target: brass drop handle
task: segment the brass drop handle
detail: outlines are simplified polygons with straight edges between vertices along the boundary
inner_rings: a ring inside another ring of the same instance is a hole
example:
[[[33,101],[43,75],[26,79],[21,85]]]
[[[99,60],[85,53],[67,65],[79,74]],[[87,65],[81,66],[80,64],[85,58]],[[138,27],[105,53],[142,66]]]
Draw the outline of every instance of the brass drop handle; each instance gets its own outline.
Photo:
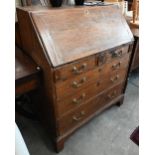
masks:
[[[117,93],[115,90],[113,93],[108,95],[108,98],[111,99],[115,97]]]
[[[87,63],[83,63],[81,67],[79,69],[75,66],[74,65],[72,70],[74,74],[79,74],[83,72],[86,68],[87,67]]]
[[[79,99],[73,98],[72,102],[78,104],[85,98],[86,94],[84,92],[80,97]]]
[[[71,118],[75,121],[80,121],[83,117],[85,115],[85,111],[81,111],[80,114],[80,116],[76,117],[78,116],[74,116]]]
[[[83,83],[87,81],[86,77],[83,77],[80,81],[79,83],[75,81],[73,81],[72,86],[75,88],[79,88]]]
[[[121,65],[121,61],[120,61],[117,63],[112,65],[112,67],[115,71],[115,69],[119,69]]]
[[[112,56],[113,57],[121,57],[123,55],[123,51],[121,50],[115,50],[117,51],[113,51]]]
[[[113,78],[111,78],[111,80],[113,83],[117,81],[119,79],[119,75],[117,75]]]

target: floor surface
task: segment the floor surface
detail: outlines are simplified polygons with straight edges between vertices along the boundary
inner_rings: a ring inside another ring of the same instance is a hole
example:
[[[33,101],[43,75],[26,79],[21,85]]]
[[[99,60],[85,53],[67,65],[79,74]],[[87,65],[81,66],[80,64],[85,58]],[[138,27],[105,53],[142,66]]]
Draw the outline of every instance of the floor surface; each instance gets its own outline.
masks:
[[[129,137],[133,131],[139,124],[138,115],[139,117],[139,75],[137,72],[133,72],[129,79],[125,97],[124,104],[120,107],[114,106],[110,108],[96,117],[72,135],[65,143],[65,147],[63,151],[58,154],[60,155],[139,155],[139,150],[138,146],[131,141]],[[49,137],[46,132],[41,125],[39,121],[31,120],[17,114],[16,117],[16,122],[22,134],[31,155],[55,155],[52,144]]]

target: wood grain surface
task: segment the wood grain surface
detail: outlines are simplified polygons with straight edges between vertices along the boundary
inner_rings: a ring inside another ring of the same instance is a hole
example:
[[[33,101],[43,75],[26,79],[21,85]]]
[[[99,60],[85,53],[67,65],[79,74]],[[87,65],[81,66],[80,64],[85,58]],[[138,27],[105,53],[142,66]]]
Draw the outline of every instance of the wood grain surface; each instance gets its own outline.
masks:
[[[55,67],[71,62],[84,57],[89,56],[120,45],[128,43],[133,41],[133,36],[124,18],[120,13],[120,10],[115,6],[105,6],[103,7],[90,7],[84,8],[80,7],[75,9],[69,8],[71,9],[62,9],[54,10],[56,9],[46,11],[36,12],[31,12],[32,19],[37,30],[39,34],[45,49],[50,60],[52,65]]]

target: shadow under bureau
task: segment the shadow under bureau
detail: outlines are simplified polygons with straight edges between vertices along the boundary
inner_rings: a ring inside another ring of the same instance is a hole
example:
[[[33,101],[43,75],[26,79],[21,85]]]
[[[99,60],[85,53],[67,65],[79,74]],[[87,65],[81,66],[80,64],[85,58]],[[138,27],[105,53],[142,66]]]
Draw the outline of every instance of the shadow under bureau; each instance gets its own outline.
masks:
[[[114,104],[122,105],[124,96],[130,64],[130,59],[133,41],[133,36],[125,20],[117,6],[113,5],[108,6],[96,7],[81,7],[61,8],[57,9],[49,8],[25,7],[17,8],[17,12],[21,39],[22,49],[42,68],[43,80],[41,90],[42,95],[44,95],[37,104],[40,117],[47,126],[54,141],[55,147],[57,152],[63,149],[65,140],[77,129],[83,125],[92,118],[106,108]]]

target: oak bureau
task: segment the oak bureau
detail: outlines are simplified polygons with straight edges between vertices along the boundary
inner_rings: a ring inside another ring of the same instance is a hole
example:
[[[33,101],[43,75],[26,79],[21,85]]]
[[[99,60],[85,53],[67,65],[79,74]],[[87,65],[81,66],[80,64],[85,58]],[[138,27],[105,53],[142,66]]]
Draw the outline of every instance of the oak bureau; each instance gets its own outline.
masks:
[[[43,74],[43,79],[42,94],[45,94],[44,97],[39,105],[40,109],[39,114],[43,121],[48,125],[50,133],[53,138],[56,150],[58,152],[63,149],[65,140],[77,129],[83,125],[99,113],[108,107],[114,104],[122,105],[124,97],[130,63],[130,59],[133,41],[134,41],[133,36],[125,20],[117,6],[113,5],[109,5],[111,6],[81,7],[61,8],[57,9],[49,8],[25,7],[17,8],[17,12],[20,32],[22,45],[23,50],[41,67]]]

